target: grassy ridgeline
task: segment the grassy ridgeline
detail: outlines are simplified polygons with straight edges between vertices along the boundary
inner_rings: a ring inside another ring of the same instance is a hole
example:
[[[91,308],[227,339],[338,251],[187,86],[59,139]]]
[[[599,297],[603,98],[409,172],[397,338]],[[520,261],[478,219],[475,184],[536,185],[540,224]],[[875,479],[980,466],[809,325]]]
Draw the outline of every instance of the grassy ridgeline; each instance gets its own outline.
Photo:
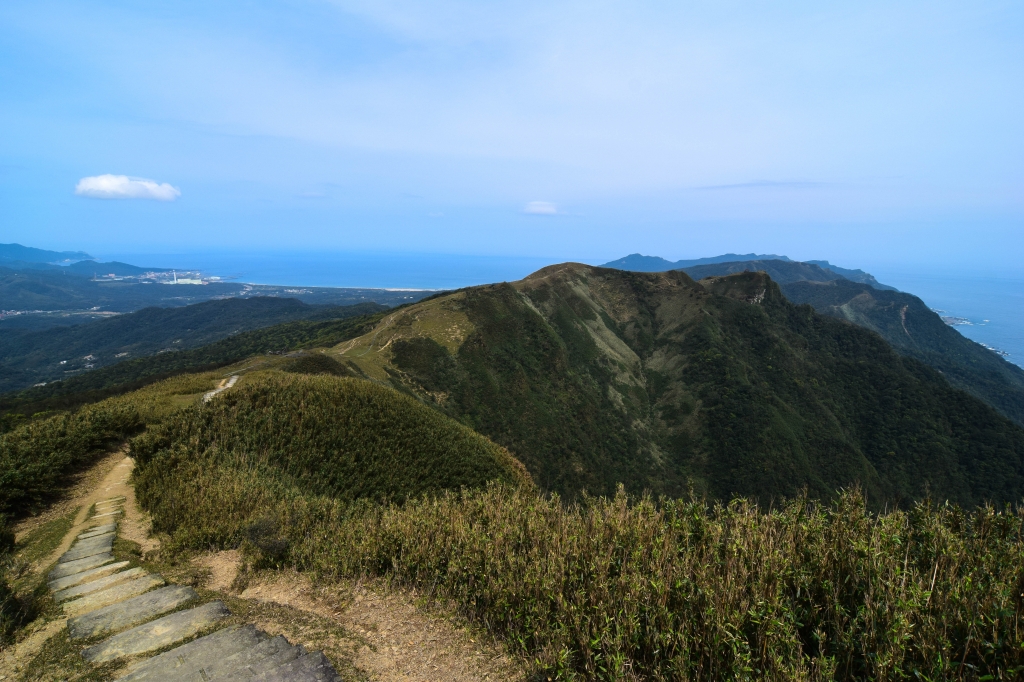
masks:
[[[290,564],[325,577],[381,576],[447,599],[538,663],[552,679],[903,679],[1015,679],[1024,669],[1021,587],[1024,582],[1024,511],[927,506],[877,515],[868,512],[860,495],[848,492],[827,505],[799,499],[767,512],[744,500],[713,506],[701,501],[629,501],[623,494],[571,504],[540,497],[528,486],[509,487],[499,481],[518,478],[492,443],[396,393],[364,381],[326,377],[296,377],[276,373],[250,378],[209,406],[190,408],[166,422],[164,435],[137,438],[139,499],[152,512],[155,527],[172,535],[176,547],[244,546],[257,564]],[[484,459],[489,475],[462,476],[465,483],[499,480],[481,489],[445,491],[460,461],[465,471],[480,471],[472,458]],[[437,479],[426,461],[449,469]],[[403,502],[377,502],[382,496],[409,497]]]
[[[461,424],[392,389],[358,379],[265,372],[245,377],[237,386],[207,405],[197,404],[179,411],[161,425],[133,441],[132,452],[140,466],[137,481],[138,496],[158,514],[157,529],[210,527],[190,543],[237,540],[246,524],[254,521],[267,501],[292,489],[347,500],[363,498],[401,500],[439,490],[480,487],[491,481],[530,486],[530,479],[523,466],[505,450]],[[206,518],[194,516],[190,505],[179,504],[194,495],[221,495],[220,484],[208,484],[207,471],[217,471],[224,481],[248,481],[236,490],[246,494],[223,500],[232,509],[238,508],[237,523],[223,524],[223,511]],[[181,477],[183,471],[194,472],[186,477],[200,485],[170,496],[166,491],[189,482]]]

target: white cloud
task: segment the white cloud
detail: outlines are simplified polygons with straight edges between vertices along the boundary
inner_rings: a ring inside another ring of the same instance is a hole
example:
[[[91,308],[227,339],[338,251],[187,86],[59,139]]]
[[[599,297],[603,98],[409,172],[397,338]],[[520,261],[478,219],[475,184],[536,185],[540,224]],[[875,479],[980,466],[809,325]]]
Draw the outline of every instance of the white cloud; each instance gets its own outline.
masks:
[[[167,183],[159,183],[153,180],[141,178],[134,178],[122,175],[103,174],[105,175],[85,177],[78,182],[75,188],[75,194],[92,198],[109,199],[148,199],[162,201],[174,201],[181,195],[180,190]]]
[[[532,201],[527,203],[523,210],[526,214],[543,215],[557,215],[559,212],[556,204],[546,201]]]

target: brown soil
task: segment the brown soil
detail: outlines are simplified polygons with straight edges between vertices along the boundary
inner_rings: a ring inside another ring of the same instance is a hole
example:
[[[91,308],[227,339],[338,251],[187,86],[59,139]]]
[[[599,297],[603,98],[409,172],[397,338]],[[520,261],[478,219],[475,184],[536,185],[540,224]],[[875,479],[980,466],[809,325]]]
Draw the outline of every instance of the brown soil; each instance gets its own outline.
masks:
[[[413,594],[348,583],[316,586],[306,575],[291,571],[277,571],[255,578],[238,596],[246,600],[286,606],[318,616],[339,627],[344,635],[331,646],[320,638],[302,642],[302,633],[291,630],[271,612],[256,621],[257,626],[274,634],[281,633],[303,644],[331,648],[351,661],[353,667],[378,682],[408,681],[427,682],[438,680],[465,682],[480,680],[523,680],[525,676],[523,665],[505,654],[500,644],[491,640],[488,636],[454,624],[450,619],[417,606]],[[229,593],[240,565],[238,552],[218,552],[198,557],[194,562],[212,572],[206,587]]]

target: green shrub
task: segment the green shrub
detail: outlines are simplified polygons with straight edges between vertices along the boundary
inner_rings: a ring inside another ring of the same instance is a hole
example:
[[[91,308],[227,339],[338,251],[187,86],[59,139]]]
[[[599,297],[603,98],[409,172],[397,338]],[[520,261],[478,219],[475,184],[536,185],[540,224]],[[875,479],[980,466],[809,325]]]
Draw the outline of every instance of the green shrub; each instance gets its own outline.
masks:
[[[174,546],[244,546],[257,566],[291,565],[324,578],[378,576],[455,603],[465,615],[506,640],[513,649],[531,657],[551,679],[752,680],[1018,679],[1023,674],[1024,510],[922,505],[874,515],[859,492],[844,492],[828,505],[801,497],[769,511],[741,498],[724,505],[697,500],[629,500],[624,493],[569,504],[497,482],[479,490],[445,491],[392,503],[323,494],[301,479],[284,476],[259,457],[210,456],[201,430],[192,430],[170,450],[149,457],[140,472],[139,498],[152,513],[155,527],[171,534]]]
[[[323,353],[310,353],[299,357],[282,367],[283,371],[301,374],[327,374],[335,376],[355,376],[353,372],[335,359]]]
[[[292,489],[349,500],[363,498],[400,500],[439,490],[483,486],[492,479],[525,486],[532,485],[522,465],[505,450],[457,422],[392,389],[365,380],[268,372],[246,376],[237,386],[208,403],[187,407],[132,441],[131,451],[139,466],[136,479],[138,496],[161,511],[158,531],[166,524],[191,527],[195,535],[190,544],[241,542],[249,526],[262,518],[262,508]],[[213,520],[196,517],[193,508],[163,494],[168,487],[191,484],[176,478],[186,470],[194,471],[193,481],[202,488],[181,490],[181,499],[203,496],[224,505]],[[208,472],[217,472],[217,483],[207,486]]]
[[[143,425],[137,410],[129,404],[122,402],[89,406],[71,414],[61,414],[26,424],[0,436],[0,513],[16,516],[24,515],[58,493],[74,474],[93,461],[94,457],[105,448],[137,432]]]

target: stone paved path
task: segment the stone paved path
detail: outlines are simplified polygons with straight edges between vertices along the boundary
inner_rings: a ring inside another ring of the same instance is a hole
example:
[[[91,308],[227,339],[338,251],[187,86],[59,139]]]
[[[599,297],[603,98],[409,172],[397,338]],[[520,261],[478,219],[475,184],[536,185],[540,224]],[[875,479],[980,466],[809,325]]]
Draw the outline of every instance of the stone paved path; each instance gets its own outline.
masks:
[[[132,657],[151,656],[133,665],[121,681],[174,681],[245,680],[253,682],[342,682],[340,677],[322,652],[308,652],[301,646],[292,646],[283,636],[273,637],[252,625],[217,628],[231,612],[221,600],[198,605],[199,595],[189,587],[165,584],[164,579],[141,568],[127,568],[129,562],[116,562],[112,550],[124,497],[98,501],[91,514],[92,526],[79,535],[48,575],[50,588],[68,616],[67,626],[71,640],[85,645],[81,654],[88,662],[101,663]],[[168,647],[175,647],[154,656],[150,654]],[[196,634],[215,631],[195,639]]]

